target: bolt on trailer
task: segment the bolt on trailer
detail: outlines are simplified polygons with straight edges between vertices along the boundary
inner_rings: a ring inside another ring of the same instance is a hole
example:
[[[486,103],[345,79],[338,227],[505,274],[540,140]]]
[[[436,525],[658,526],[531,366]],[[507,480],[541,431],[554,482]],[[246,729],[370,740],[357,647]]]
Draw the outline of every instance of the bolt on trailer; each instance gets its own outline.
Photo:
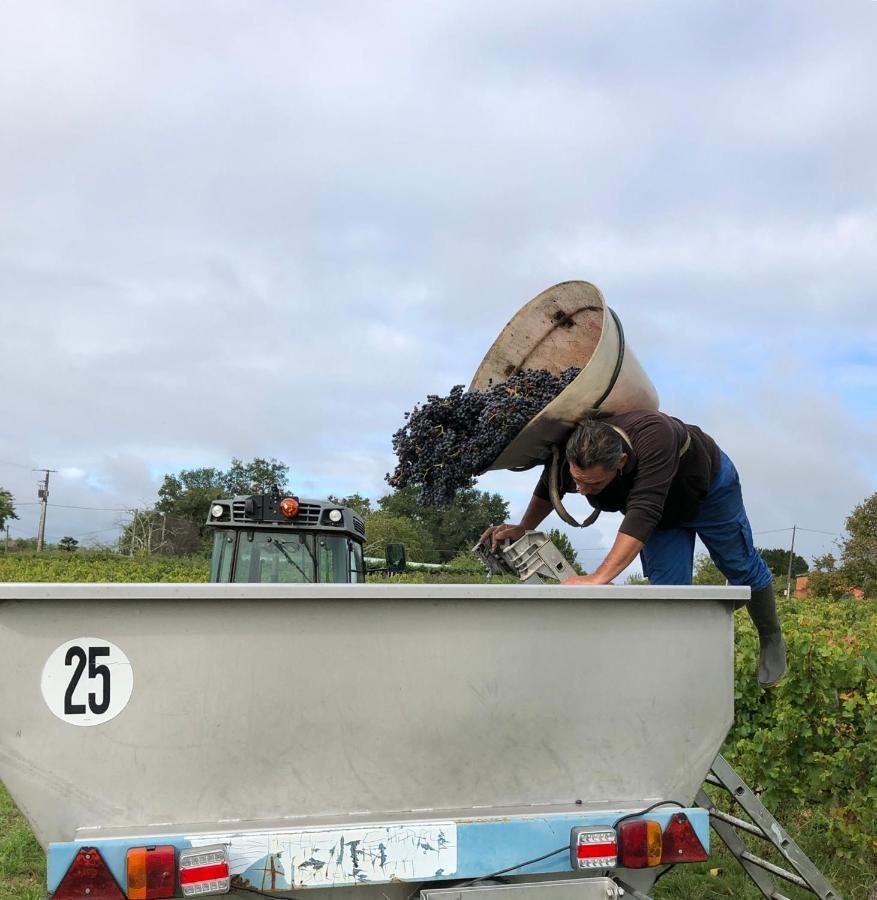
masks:
[[[271,493],[239,496],[213,501],[206,524],[214,530],[210,572],[210,582],[287,584],[308,583],[357,583],[366,579],[363,552],[365,529],[363,519],[351,509],[340,504],[285,495],[276,490]]]

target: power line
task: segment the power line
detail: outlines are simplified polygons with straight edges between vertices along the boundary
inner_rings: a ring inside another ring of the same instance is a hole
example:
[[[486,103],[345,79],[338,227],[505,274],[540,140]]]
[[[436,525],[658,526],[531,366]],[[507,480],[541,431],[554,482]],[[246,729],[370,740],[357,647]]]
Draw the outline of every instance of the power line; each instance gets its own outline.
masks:
[[[32,467],[30,466],[5,460],[0,460],[0,464],[13,467],[32,470]]]
[[[130,512],[131,507],[116,507],[108,508],[96,507],[78,506],[54,504],[50,504],[53,508],[64,509],[99,511]]]
[[[82,533],[78,533],[73,535],[68,535],[71,537],[78,538],[82,538],[104,533],[118,530],[117,528],[111,527]]]
[[[129,512],[132,507],[112,507],[108,508],[100,507],[80,506],[56,504],[52,503],[47,505],[55,509],[66,509],[83,510],[102,511]],[[13,500],[16,507],[25,506],[32,506],[41,505],[38,501],[22,502],[15,501],[13,497]]]

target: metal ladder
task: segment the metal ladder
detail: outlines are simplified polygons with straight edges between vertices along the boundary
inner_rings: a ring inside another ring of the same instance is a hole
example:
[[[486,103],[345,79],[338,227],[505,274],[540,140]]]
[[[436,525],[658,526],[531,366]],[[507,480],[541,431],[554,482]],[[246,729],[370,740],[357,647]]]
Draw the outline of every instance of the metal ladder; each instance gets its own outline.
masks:
[[[696,803],[710,813],[710,824],[767,900],[790,900],[779,891],[773,879],[774,875],[810,892],[822,900],[843,900],[840,894],[827,880],[722,756],[717,755],[704,782],[720,788],[733,798],[749,817],[751,821],[741,819],[717,809],[711,797],[702,787],[696,797]],[[739,831],[744,831],[772,844],[795,871],[790,871],[772,863],[751,852],[740,836]]]

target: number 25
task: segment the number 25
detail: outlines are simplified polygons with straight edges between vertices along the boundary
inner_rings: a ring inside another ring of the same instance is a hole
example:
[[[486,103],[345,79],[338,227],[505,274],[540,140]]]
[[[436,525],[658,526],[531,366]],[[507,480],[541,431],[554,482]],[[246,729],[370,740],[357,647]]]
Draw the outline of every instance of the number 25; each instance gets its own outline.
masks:
[[[103,683],[102,697],[99,703],[95,693],[88,693],[88,707],[92,713],[99,715],[106,712],[110,704],[110,669],[105,665],[96,663],[97,658],[110,655],[110,647],[90,647],[87,656],[85,650],[79,646],[73,646],[68,649],[65,659],[65,665],[69,666],[75,664],[76,668],[65,693],[64,702],[64,715],[82,715],[86,713],[86,704],[74,704],[73,695],[85,669],[87,661],[89,680],[100,676]]]

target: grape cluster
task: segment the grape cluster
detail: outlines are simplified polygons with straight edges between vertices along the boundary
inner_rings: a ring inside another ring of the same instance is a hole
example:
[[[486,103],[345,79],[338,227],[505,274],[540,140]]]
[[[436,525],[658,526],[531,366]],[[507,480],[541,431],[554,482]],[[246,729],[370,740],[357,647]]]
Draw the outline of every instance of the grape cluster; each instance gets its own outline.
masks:
[[[570,367],[557,376],[544,369],[523,371],[483,391],[465,391],[462,385],[454,386],[447,397],[428,395],[426,401],[405,414],[406,424],[393,435],[393,445],[399,464],[387,480],[396,489],[415,484],[420,489],[419,500],[424,505],[445,506],[452,502],[457,490],[473,486],[475,476],[485,470],[528,422],[572,382],[581,370]]]

